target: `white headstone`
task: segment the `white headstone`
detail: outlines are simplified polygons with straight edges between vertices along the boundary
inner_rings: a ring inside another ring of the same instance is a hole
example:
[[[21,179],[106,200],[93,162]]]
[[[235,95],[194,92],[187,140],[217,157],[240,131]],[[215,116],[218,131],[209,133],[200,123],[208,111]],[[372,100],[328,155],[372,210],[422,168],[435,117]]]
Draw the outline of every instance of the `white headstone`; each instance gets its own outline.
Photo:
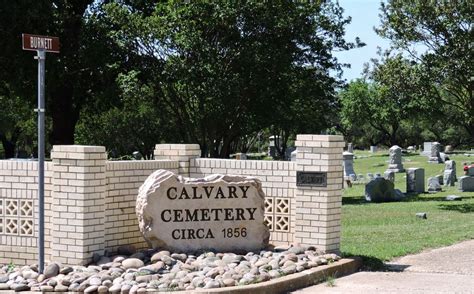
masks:
[[[441,185],[440,185],[438,177],[432,177],[428,178],[428,191],[434,192],[441,191]]]
[[[343,161],[344,173],[344,177],[346,180],[349,179],[351,174],[355,174],[353,166],[353,154],[349,152],[343,152]]]
[[[440,155],[441,145],[441,144],[437,142],[433,142],[431,146],[431,150],[430,155],[428,162],[433,163],[442,163],[443,161]]]
[[[431,147],[433,142],[424,142],[423,145],[423,153],[422,151],[421,155],[427,156],[429,157],[431,153]]]
[[[347,148],[347,152],[353,153],[353,144],[352,143],[348,143]]]
[[[178,252],[186,252],[198,250],[217,250],[222,252],[235,251],[255,251],[266,247],[269,239],[269,229],[264,223],[264,203],[265,197],[259,180],[253,177],[213,175],[200,179],[185,178],[166,170],[158,170],[149,176],[139,190],[136,207],[140,230],[148,244],[154,248],[164,248]]]
[[[453,160],[449,160],[445,161],[445,169],[443,175],[444,175],[443,180],[443,182],[445,186],[454,186],[454,183],[457,182],[456,169],[456,162]]]
[[[296,161],[297,157],[297,152],[299,151],[295,150],[292,152],[291,153],[291,161]]]
[[[407,193],[421,193],[425,192],[424,173],[424,169],[422,168],[408,168],[406,174],[406,178],[407,182],[406,189]]]
[[[387,170],[389,171],[400,172],[404,172],[404,168],[402,162],[402,150],[399,146],[395,145],[389,149],[390,159],[389,165]]]
[[[372,153],[376,153],[377,151],[377,146],[370,146],[370,152]]]
[[[454,186],[455,184],[455,180],[456,176],[454,171],[451,169],[447,169],[444,171],[443,178],[443,182],[445,186]]]

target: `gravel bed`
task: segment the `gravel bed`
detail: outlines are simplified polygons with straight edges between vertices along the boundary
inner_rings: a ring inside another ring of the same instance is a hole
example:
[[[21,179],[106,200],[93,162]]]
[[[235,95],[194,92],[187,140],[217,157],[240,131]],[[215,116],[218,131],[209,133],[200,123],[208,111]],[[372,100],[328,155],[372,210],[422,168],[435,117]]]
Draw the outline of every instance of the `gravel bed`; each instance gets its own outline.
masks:
[[[107,256],[94,256],[94,263],[87,266],[63,266],[57,263],[51,263],[46,266],[43,274],[39,274],[37,265],[19,267],[11,264],[0,267],[0,290],[51,292],[118,293],[141,293],[155,291],[170,291],[218,288],[256,283],[291,274],[339,260],[341,258],[334,254],[323,254],[313,247],[276,247],[272,250],[263,250],[259,252],[250,252],[246,254],[203,252],[194,254],[174,253],[164,250],[148,250],[136,252],[132,246],[121,246],[117,255]]]

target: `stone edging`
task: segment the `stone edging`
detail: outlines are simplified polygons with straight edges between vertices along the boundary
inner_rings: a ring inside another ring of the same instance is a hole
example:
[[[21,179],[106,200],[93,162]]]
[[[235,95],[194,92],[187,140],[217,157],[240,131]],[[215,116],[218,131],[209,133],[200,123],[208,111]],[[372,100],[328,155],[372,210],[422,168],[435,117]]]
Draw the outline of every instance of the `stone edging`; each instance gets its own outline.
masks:
[[[260,283],[242,286],[237,286],[215,289],[198,290],[178,292],[164,292],[169,294],[174,293],[187,293],[202,294],[207,293],[212,294],[216,293],[223,294],[246,294],[250,293],[255,294],[271,294],[284,293],[297,290],[306,287],[313,285],[325,280],[329,276],[338,277],[354,273],[362,266],[362,260],[356,256],[355,258],[346,259],[342,259],[329,265],[320,266],[297,273]]]

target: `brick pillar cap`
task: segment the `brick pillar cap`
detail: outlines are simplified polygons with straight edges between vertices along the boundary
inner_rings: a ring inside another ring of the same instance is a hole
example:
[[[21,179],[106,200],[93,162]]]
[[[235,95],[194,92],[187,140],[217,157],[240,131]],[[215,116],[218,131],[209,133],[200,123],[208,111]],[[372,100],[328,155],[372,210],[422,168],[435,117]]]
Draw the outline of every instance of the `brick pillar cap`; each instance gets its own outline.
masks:
[[[99,153],[106,152],[106,150],[104,146],[96,146],[76,145],[54,145],[52,151],[55,152],[68,152],[89,153]]]
[[[200,148],[199,144],[156,144],[155,146],[155,150],[200,150]]]
[[[324,135],[304,134],[298,134],[296,138],[297,141],[316,141],[329,142],[333,142],[344,141],[344,140],[343,136],[339,135]]]

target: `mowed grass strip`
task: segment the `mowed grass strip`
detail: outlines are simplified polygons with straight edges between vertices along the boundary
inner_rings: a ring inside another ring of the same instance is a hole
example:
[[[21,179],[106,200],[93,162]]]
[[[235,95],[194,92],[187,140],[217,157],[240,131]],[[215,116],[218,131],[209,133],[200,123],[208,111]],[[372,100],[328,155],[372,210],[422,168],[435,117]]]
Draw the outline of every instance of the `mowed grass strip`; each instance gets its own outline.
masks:
[[[364,196],[365,185],[361,184],[345,189],[343,196],[341,250],[344,256],[363,256],[367,269],[381,269],[384,261],[390,260],[396,257],[419,252],[425,249],[450,245],[460,241],[474,238],[474,192],[459,192],[457,182],[455,187],[443,187],[443,191],[433,194],[422,194],[409,196],[403,202],[379,203],[369,203],[365,201]],[[369,157],[354,159],[354,169],[357,174],[378,173],[383,174],[388,165],[388,152],[382,152],[371,156],[368,152],[356,152],[356,155]],[[444,164],[433,164],[427,163],[428,157],[416,155],[404,155],[404,168],[420,167],[425,169],[425,185],[428,178],[442,173],[444,169]],[[456,160],[458,178],[463,175],[462,162],[474,162],[474,157],[469,157],[462,155],[450,155],[450,159]],[[395,188],[406,191],[406,173],[396,173]],[[452,194],[462,196],[462,201],[444,201],[445,197]],[[415,217],[418,212],[424,212],[428,215],[426,220]]]

